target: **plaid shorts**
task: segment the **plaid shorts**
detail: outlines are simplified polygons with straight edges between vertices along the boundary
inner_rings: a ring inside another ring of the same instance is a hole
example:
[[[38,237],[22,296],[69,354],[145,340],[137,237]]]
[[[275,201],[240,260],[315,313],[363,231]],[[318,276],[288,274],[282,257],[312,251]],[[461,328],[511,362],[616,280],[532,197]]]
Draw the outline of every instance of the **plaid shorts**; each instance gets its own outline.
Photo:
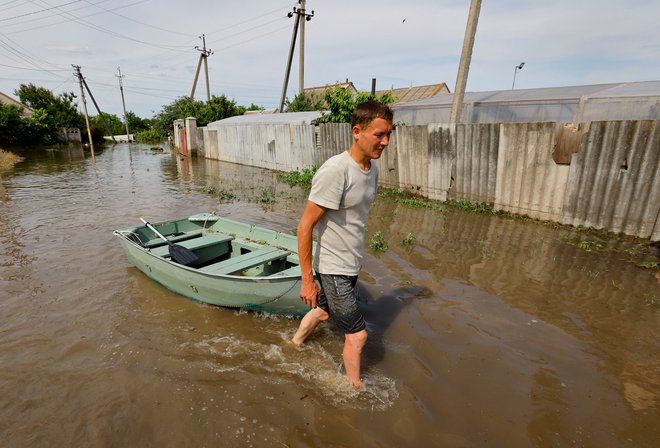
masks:
[[[347,334],[356,333],[366,328],[364,319],[357,305],[357,295],[356,290],[357,276],[352,276],[325,274],[318,274],[319,281],[321,288],[320,294],[317,302],[317,306],[329,313],[331,317],[341,331]]]

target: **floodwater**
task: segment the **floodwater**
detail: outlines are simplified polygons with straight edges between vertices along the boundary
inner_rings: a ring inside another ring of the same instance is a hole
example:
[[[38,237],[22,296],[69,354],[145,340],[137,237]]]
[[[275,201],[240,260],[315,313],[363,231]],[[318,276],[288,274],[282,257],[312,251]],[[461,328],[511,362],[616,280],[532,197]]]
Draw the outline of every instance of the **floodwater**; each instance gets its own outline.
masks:
[[[285,343],[297,327],[298,320],[207,306],[182,298],[155,283],[129,265],[111,231],[139,223],[139,216],[154,221],[207,211],[278,230],[293,231],[306,201],[304,191],[279,182],[272,171],[199,159],[180,159],[166,151],[151,151],[148,146],[119,144],[90,154],[78,148],[18,151],[28,159],[0,177],[0,439],[5,447],[93,446],[98,447],[150,446],[309,447],[660,447],[660,289],[654,271],[636,265],[654,259],[637,240],[618,238],[603,242],[615,250],[586,251],[571,239],[586,237],[559,226],[461,211],[413,208],[384,195],[377,199],[368,222],[368,238],[380,230],[390,248],[377,254],[368,248],[361,285],[369,336],[362,361],[366,392],[354,392],[343,377],[341,361],[342,338],[331,324],[323,325],[300,351]],[[208,185],[237,196],[227,203],[201,190]],[[413,244],[401,244],[410,232]]]

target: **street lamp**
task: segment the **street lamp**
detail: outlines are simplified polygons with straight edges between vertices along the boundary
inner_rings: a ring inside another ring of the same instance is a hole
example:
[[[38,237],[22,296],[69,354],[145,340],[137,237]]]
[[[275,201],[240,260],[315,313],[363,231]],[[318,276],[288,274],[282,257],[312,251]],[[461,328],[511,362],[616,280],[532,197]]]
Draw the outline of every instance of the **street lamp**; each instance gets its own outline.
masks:
[[[520,64],[515,66],[514,69],[514,73],[512,86],[512,90],[514,89],[516,76],[518,70],[521,70],[525,64],[525,62],[521,62]]]

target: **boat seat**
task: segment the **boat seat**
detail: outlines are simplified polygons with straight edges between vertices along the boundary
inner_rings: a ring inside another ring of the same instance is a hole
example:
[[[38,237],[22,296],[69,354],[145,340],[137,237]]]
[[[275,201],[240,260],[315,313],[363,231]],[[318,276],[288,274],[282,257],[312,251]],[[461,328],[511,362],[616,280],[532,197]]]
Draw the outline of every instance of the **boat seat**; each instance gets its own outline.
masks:
[[[187,240],[196,238],[202,235],[203,230],[200,229],[174,236],[165,235],[168,240],[173,243],[178,243]],[[143,247],[148,248],[154,248],[164,246],[169,246],[166,242],[161,239],[157,237],[156,238],[148,241],[143,244]]]
[[[299,265],[296,265],[289,268],[276,273],[271,275],[272,276],[276,277],[291,276],[301,276],[301,269]]]
[[[202,249],[203,248],[231,241],[234,237],[224,234],[210,234],[182,241],[175,243],[178,245],[190,250]],[[155,255],[162,257],[169,257],[169,245],[167,244],[163,246],[153,248],[149,251]]]
[[[239,272],[274,261],[286,258],[290,252],[275,248],[267,247],[268,248],[258,249],[248,253],[233,257],[229,259],[209,265],[199,269],[200,272],[218,275],[226,275]]]

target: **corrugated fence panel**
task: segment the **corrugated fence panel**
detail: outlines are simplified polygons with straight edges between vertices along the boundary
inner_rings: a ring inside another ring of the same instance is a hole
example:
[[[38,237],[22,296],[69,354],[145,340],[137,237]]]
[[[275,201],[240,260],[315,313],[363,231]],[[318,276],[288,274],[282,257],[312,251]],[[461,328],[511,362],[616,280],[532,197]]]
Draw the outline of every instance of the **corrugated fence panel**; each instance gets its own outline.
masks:
[[[379,186],[396,189],[399,188],[400,183],[399,180],[398,157],[396,131],[392,132],[388,146],[381,155],[380,159],[376,162],[379,170]]]
[[[428,126],[423,125],[419,126],[401,126],[397,127],[397,145],[399,180],[399,186],[417,194],[424,196],[428,196],[428,185],[429,147]]]
[[[319,166],[327,159],[348,149],[353,143],[351,128],[350,124],[344,123],[324,123],[319,125],[319,131],[320,137],[319,139],[320,145],[315,154],[313,164]]]
[[[555,145],[556,124],[551,122],[544,123],[500,124],[499,154],[497,168],[495,209],[545,220],[559,220],[570,167],[563,165],[557,165],[551,156]]]
[[[286,164],[279,164],[277,169],[285,171],[300,169],[314,165],[314,161],[316,148],[316,133],[315,126],[311,125],[296,125],[290,127],[290,149],[286,158],[278,159],[279,160],[286,160]],[[278,150],[278,157],[283,152]]]
[[[452,169],[455,162],[455,151],[453,133],[454,127],[449,125],[432,124],[428,126],[428,183],[427,198],[434,200],[446,201],[451,185],[451,179]]]
[[[560,222],[564,224],[579,225],[629,234],[644,238],[660,239],[660,227],[658,223],[660,206],[660,121],[611,121],[607,122],[592,122],[589,130],[578,153],[572,157],[565,202]]]
[[[456,128],[455,186],[451,195],[453,199],[494,204],[496,195],[497,165],[499,146],[500,124],[459,124]]]
[[[378,161],[380,186],[406,189],[431,199],[446,200],[448,190],[453,199],[493,203],[497,209],[541,219],[605,229],[660,241],[660,121],[611,121],[592,123],[585,135],[573,143],[580,151],[554,154],[558,164],[552,158],[558,142],[558,151],[567,143],[557,139],[557,125],[553,123],[461,124],[452,133],[450,125],[397,126],[392,135],[389,146]],[[326,159],[349,148],[352,143],[350,124],[323,124],[316,128],[310,125],[267,124],[250,126],[223,126],[213,130],[203,130],[205,144],[199,154],[228,162],[286,171],[322,164]]]

